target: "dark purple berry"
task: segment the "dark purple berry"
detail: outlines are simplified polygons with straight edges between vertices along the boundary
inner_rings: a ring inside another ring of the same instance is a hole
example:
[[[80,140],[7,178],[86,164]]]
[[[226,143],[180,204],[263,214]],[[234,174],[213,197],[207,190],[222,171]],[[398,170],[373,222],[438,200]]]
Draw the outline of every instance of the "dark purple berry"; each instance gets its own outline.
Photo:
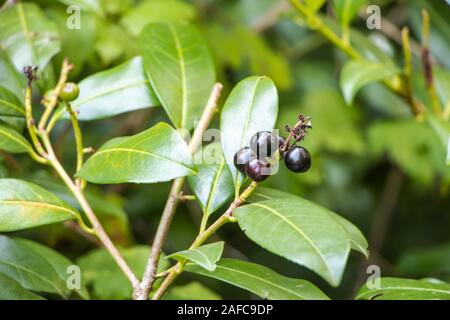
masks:
[[[268,178],[270,174],[270,165],[267,161],[260,159],[252,159],[245,167],[245,172],[250,179],[256,182],[261,182]]]
[[[294,172],[301,173],[306,172],[310,168],[311,164],[311,158],[310,154],[306,148],[295,146],[290,149],[290,150],[286,152],[284,160],[286,165],[288,169]]]
[[[256,158],[256,155],[253,150],[249,147],[244,147],[237,152],[234,157],[234,164],[235,166],[240,172],[245,173],[245,167],[250,161],[251,160]]]
[[[250,146],[253,151],[256,152],[258,158],[261,159],[272,156],[272,155],[279,147],[279,137],[268,131],[261,131],[252,136],[250,142]]]

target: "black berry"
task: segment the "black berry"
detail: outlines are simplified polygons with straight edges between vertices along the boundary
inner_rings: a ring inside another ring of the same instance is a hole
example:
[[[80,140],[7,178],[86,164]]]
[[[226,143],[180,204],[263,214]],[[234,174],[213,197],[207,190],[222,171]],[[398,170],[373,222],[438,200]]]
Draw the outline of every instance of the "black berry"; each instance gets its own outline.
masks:
[[[260,159],[252,159],[245,167],[245,172],[250,179],[256,182],[260,182],[265,180],[266,179],[267,179],[270,174],[269,169],[270,171],[270,165],[267,161]]]
[[[268,131],[261,131],[252,136],[250,142],[250,146],[253,151],[256,152],[258,158],[261,159],[272,156],[273,153],[279,148],[279,144],[280,138]]]
[[[234,157],[234,164],[235,166],[240,172],[245,173],[245,167],[251,160],[256,158],[256,155],[254,151],[249,147],[244,147],[237,152]]]
[[[294,172],[300,173],[305,172],[310,168],[311,164],[311,158],[310,154],[306,148],[295,146],[294,145],[285,155],[284,161],[288,169]]]
[[[69,102],[73,101],[77,99],[79,95],[79,88],[75,83],[69,82],[70,83],[65,83],[60,93],[60,97],[63,101],[67,101]]]

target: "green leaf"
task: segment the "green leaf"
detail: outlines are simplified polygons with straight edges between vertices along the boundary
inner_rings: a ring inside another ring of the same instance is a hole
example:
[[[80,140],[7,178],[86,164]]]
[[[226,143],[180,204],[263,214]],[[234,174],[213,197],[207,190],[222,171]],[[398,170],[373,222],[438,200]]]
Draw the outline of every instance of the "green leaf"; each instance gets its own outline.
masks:
[[[356,94],[361,88],[370,83],[390,78],[396,75],[400,72],[398,69],[387,64],[367,61],[349,61],[344,66],[341,73],[340,84],[343,94],[345,100],[348,105],[351,105]]]
[[[188,176],[188,181],[191,188],[198,200],[203,210],[204,215],[209,216],[221,207],[229,199],[234,195],[233,179],[224,158],[220,143],[214,143],[207,146],[197,154],[201,157],[202,164],[198,165],[198,174],[193,176]],[[211,159],[206,158],[211,155]]]
[[[54,293],[63,297],[67,296],[68,288],[67,290],[66,282],[62,280],[53,266],[47,259],[36,252],[20,240],[12,239],[5,236],[0,236],[0,273],[5,275],[20,283],[20,285],[29,290],[40,292]]]
[[[77,6],[81,9],[82,9],[84,15],[84,11],[89,12],[95,13],[99,15],[103,15],[102,9],[98,0],[57,0],[60,2],[68,6],[73,5]]]
[[[159,102],[150,87],[143,70],[141,57],[137,57],[131,60],[109,70],[103,71],[93,75],[85,79],[79,83],[80,92],[80,96],[72,103],[72,107],[80,111],[78,120],[87,121],[105,118],[132,111],[159,105]]]
[[[216,262],[220,260],[223,250],[224,246],[224,242],[223,241],[201,246],[197,248],[181,251],[167,256],[167,258],[171,258],[177,260],[181,260],[186,259],[192,261],[209,271],[214,271],[216,268]]]
[[[34,151],[28,141],[20,134],[16,131],[4,125],[0,125],[0,149],[12,153],[30,153]]]
[[[332,285],[336,286],[340,283],[349,253],[352,247],[365,254],[367,243],[360,244],[362,235],[354,240],[355,227],[349,229],[347,221],[325,208],[299,197],[293,198],[265,200],[237,208],[234,213],[241,228],[250,239],[270,251],[298,264],[305,266],[320,275]]]
[[[368,245],[367,241],[364,236],[358,228],[353,224],[341,216],[330,211],[325,209],[325,211],[331,214],[330,216],[334,218],[345,230],[351,242],[352,249],[361,253],[368,259],[369,253],[367,249]],[[266,200],[276,200],[291,199],[289,200],[304,202],[308,204],[306,200],[296,195],[278,190],[277,189],[258,187],[248,200],[251,204],[252,203],[258,202]],[[309,205],[313,206],[318,207],[315,203],[309,202]],[[324,208],[319,208],[322,210]]]
[[[46,17],[37,4],[16,2],[16,4],[0,12],[0,21],[2,21],[2,27],[0,30],[0,41],[2,44],[2,49],[6,52],[15,68],[20,71],[27,65],[37,65],[42,71],[49,62],[53,56],[57,54],[60,49],[60,41],[56,25]]]
[[[104,249],[97,249],[90,252],[86,255],[77,260],[77,264],[80,266],[85,284],[93,286],[93,293],[96,298],[105,299],[131,299],[132,293],[132,288],[130,283],[108,252]],[[147,246],[135,246],[133,247],[119,250],[124,258],[139,279],[141,278],[144,272],[148,257],[151,249]],[[158,267],[159,272],[165,270],[168,266],[168,261],[161,257]]]
[[[191,272],[210,277],[226,282],[249,291],[264,299],[275,300],[329,300],[327,296],[311,283],[305,280],[289,278],[281,275],[263,266],[256,264],[233,259],[224,259],[217,264],[217,268],[212,272],[208,271],[203,268],[191,263],[186,264],[185,270]]]
[[[64,221],[74,219],[79,219],[79,213],[74,209],[48,191],[32,183],[14,179],[0,179],[0,232],[7,232],[20,230]]]
[[[170,22],[189,21],[196,17],[196,10],[193,5],[179,0],[154,0],[143,2],[134,7],[122,18],[121,22],[130,33],[132,36],[138,36],[143,28],[149,23],[162,22]]]
[[[5,123],[11,127],[20,131],[22,130],[25,124],[25,113],[24,108],[22,104],[18,98],[10,91],[4,87],[0,86],[0,121]]]
[[[343,24],[347,26],[358,12],[361,7],[368,2],[366,1],[368,0],[333,0],[333,5],[336,13],[339,19]]]
[[[163,298],[163,300],[222,300],[221,296],[216,293],[208,288],[197,282],[192,282],[182,286],[177,286],[172,288]]]
[[[361,288],[356,298],[358,299],[377,300],[450,300],[450,284],[442,282],[422,280],[417,280],[397,278],[380,278],[380,288],[373,288],[369,289],[367,284]]]
[[[13,93],[20,102],[24,97],[24,90],[26,86],[25,77],[16,70],[10,61],[6,53],[0,50],[0,82],[1,86]]]
[[[179,133],[167,124],[162,122],[149,129],[133,136],[116,138],[111,140],[105,144],[88,160],[77,174],[77,177],[82,178],[94,183],[105,184],[123,183],[127,182],[138,183],[151,183],[167,181],[180,177],[195,174],[192,158],[187,145]]]
[[[154,23],[145,27],[140,37],[141,50],[144,61],[144,67],[154,90],[169,117],[176,128],[191,129],[199,119],[206,104],[215,81],[215,72],[213,62],[206,44],[204,40],[196,29],[188,24],[174,23],[170,24]]]
[[[55,251],[45,246],[35,242],[29,240],[23,239],[14,239],[15,242],[23,246],[45,259],[53,268],[61,279],[66,283],[68,279],[71,275],[68,271],[69,266],[73,266],[74,263],[62,255]],[[80,288],[75,290],[83,299],[89,299],[89,294],[85,286],[82,285]],[[66,285],[65,295],[70,293],[70,291]],[[79,275],[82,277],[82,274]]]
[[[254,76],[245,79],[238,83],[232,91],[226,101],[221,114],[221,122],[220,122],[222,146],[227,163],[233,176],[235,186],[239,186],[242,182],[243,178],[234,165],[233,160],[235,153],[243,147],[248,146],[251,138],[255,133],[265,130],[272,130],[276,122],[278,111],[278,96],[276,88],[272,80],[266,77],[258,77]]]
[[[0,299],[3,300],[46,300],[39,296],[32,293],[21,286],[18,282],[11,278],[1,273],[0,274],[0,286],[3,290],[0,290]]]

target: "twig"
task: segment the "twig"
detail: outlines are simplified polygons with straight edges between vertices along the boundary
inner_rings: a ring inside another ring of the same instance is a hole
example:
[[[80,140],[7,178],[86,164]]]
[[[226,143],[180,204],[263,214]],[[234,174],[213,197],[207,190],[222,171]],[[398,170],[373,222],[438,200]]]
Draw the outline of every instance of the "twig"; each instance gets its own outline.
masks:
[[[94,232],[107,250],[130,281],[134,289],[139,285],[139,281],[117,249],[114,245],[109,237],[106,233],[91,207],[90,206],[81,189],[74,183],[60,163],[55,154],[52,146],[47,134],[43,132],[42,136],[43,142],[48,154],[47,158],[50,162],[50,164],[55,170],[66,185],[75,197],[92,225]]]
[[[175,212],[180,200],[179,196],[185,181],[185,177],[181,177],[174,181],[157,229],[154,240],[152,244],[150,256],[146,267],[142,281],[138,289],[134,291],[133,298],[139,300],[146,300],[155,279],[156,272],[161,250],[167,237],[167,234],[174,216]],[[214,115],[217,111],[217,105],[223,85],[219,83],[216,83],[213,88],[208,101],[198,125],[194,132],[192,139],[189,144],[189,149],[192,155],[194,155],[201,145],[202,143],[204,133],[207,129]]]
[[[190,250],[196,248],[200,246],[206,241],[219,229],[224,225],[229,222],[236,222],[236,220],[233,216],[233,211],[244,203],[253,192],[257,188],[258,184],[257,182],[252,182],[237,199],[236,198],[222,216],[216,220],[207,230],[199,234],[189,248]],[[167,289],[170,285],[182,272],[187,260],[181,260],[172,268],[171,268],[169,273],[165,279],[152,298],[152,300],[159,300],[163,296]]]
[[[40,131],[44,130],[47,122],[49,118],[57,104],[60,93],[63,87],[67,80],[69,72],[75,67],[66,59],[64,59],[61,70],[60,77],[56,86],[52,92],[45,106],[46,108],[39,122],[39,126],[38,127]]]
[[[77,113],[73,109],[70,104],[71,103],[66,102],[65,105],[70,115],[72,125],[74,130],[74,134],[76,146],[77,161],[76,166],[76,173],[80,170],[83,164],[84,158],[84,152],[83,141],[82,136],[77,117]],[[86,181],[82,179],[77,178],[75,181],[77,186],[81,189],[84,189],[86,185]]]

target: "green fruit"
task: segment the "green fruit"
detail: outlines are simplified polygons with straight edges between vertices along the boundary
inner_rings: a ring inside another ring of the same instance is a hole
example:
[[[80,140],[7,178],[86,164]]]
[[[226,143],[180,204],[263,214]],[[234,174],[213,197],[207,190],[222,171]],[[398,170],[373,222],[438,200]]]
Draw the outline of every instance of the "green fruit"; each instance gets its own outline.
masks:
[[[79,94],[79,88],[77,85],[77,84],[70,82],[66,83],[65,83],[60,93],[60,98],[64,101],[70,102],[75,100],[78,98]]]

